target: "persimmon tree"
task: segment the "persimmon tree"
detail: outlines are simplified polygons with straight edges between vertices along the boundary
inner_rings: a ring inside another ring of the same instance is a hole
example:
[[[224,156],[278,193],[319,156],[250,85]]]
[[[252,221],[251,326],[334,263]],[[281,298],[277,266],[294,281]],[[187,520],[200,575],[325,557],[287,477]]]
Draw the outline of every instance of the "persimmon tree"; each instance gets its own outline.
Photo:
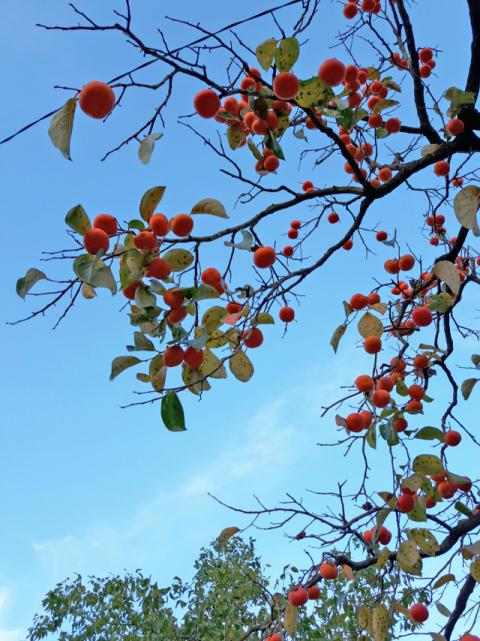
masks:
[[[198,40],[173,52],[161,30],[162,45],[150,45],[133,29],[130,1],[112,24],[101,25],[74,6],[76,26],[39,26],[64,31],[114,32],[151,60],[108,85],[91,80],[54,115],[49,130],[51,141],[68,159],[76,104],[92,118],[113,117],[126,92],[157,91],[159,103],[148,123],[136,123],[110,155],[136,139],[140,161],[149,162],[162,125],[168,126],[168,105],[179,77],[186,76],[192,87],[184,125],[205,143],[205,154],[214,153],[225,161],[224,175],[242,185],[238,201],[250,212],[259,196],[268,195],[275,202],[234,225],[224,222],[228,217],[225,207],[206,192],[185,212],[169,217],[158,211],[166,186],[155,186],[139,197],[140,218],[124,222],[107,213],[91,219],[79,204],[66,214],[70,247],[50,255],[68,266],[63,278],[55,281],[33,267],[16,285],[22,299],[38,281],[55,285],[47,305],[32,312],[26,321],[67,300],[61,321],[82,296],[88,301],[106,289],[127,303],[126,319],[134,329],[129,353],[113,360],[111,378],[138,364],[137,379],[150,387],[136,404],[161,404],[161,417],[169,431],[186,430],[181,394],[214,394],[228,370],[241,382],[248,383],[254,372],[250,351],[261,346],[266,325],[294,320],[298,288],[339,252],[355,250],[357,243],[383,243],[390,249],[374,291],[358,293],[342,303],[345,319],[330,339],[335,352],[345,331],[359,332],[365,352],[365,369],[352,376],[351,389],[325,408],[341,431],[336,446],[363,456],[364,470],[355,493],[345,494],[343,480],[339,478],[337,511],[322,512],[293,497],[279,506],[236,511],[251,515],[257,527],[288,528],[294,519],[303,522],[297,540],[313,539],[322,549],[289,589],[288,602],[258,609],[256,624],[225,632],[223,638],[294,638],[310,589],[319,583],[335,595],[346,580],[359,587],[363,571],[371,570],[376,588],[358,598],[356,628],[346,636],[366,635],[380,641],[394,634],[399,615],[408,629],[426,623],[433,602],[447,620],[432,636],[437,641],[460,637],[472,641],[480,607],[475,591],[480,581],[480,515],[476,496],[477,454],[465,458],[465,469],[454,471],[449,463],[450,447],[479,446],[474,427],[461,424],[455,414],[457,405],[475,392],[480,355],[472,355],[473,378],[459,379],[456,366],[470,366],[455,360],[455,345],[468,336],[480,337],[462,304],[467,293],[478,283],[477,212],[480,202],[476,156],[480,149],[480,115],[475,107],[480,81],[480,4],[475,0],[460,3],[457,10],[469,13],[472,31],[471,57],[465,87],[447,87],[437,96],[429,82],[431,74],[441,75],[442,53],[415,38],[415,10],[403,0],[366,0],[339,5],[338,59],[325,56],[307,78],[294,73],[303,44],[322,19],[322,8],[317,0],[301,0],[296,24],[283,24],[278,7],[264,12],[273,15],[279,37],[251,42],[253,30],[239,38],[237,23],[215,34],[195,24]],[[403,229],[369,229],[372,205],[381,200],[384,206],[407,191],[416,194],[425,249],[421,256],[405,250],[406,237]],[[305,139],[314,138],[315,167],[342,160],[344,167],[331,186],[318,187],[315,172],[298,188],[282,170],[284,140],[290,136]],[[279,250],[272,226],[267,236],[260,223],[292,209],[291,244]],[[350,222],[331,245],[306,258],[304,244],[341,220]],[[385,451],[384,487],[369,487],[369,454],[372,448]],[[218,231],[205,237],[196,233],[197,215],[212,215],[218,218]],[[155,62],[166,70],[163,80],[137,81],[135,72]],[[449,397],[433,400],[428,389],[433,375],[443,376],[451,391]],[[229,247],[227,260],[206,265],[205,250],[212,245]],[[444,412],[438,426],[421,426],[432,401]],[[358,44],[369,42],[370,60],[356,61]],[[439,600],[456,586],[455,606],[450,611]],[[239,253],[251,255],[251,271],[236,268]],[[212,71],[209,62],[212,51],[223,60],[222,73]],[[235,159],[241,154],[251,154],[251,172],[246,172]],[[324,638],[325,631],[302,629],[302,638]],[[385,357],[384,341],[396,345],[393,359]],[[402,108],[415,112],[414,122],[403,123]],[[311,217],[294,216],[303,205],[310,205]],[[273,188],[266,176],[276,171],[281,183]],[[425,444],[421,455],[409,455],[419,443]],[[260,525],[273,514],[279,518],[271,525]]]

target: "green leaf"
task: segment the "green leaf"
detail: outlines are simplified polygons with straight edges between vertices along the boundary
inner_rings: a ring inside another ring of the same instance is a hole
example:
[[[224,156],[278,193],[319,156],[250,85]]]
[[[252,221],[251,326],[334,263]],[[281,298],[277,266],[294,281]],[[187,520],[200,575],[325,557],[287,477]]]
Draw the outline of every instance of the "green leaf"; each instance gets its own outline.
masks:
[[[256,51],[256,56],[258,61],[260,65],[264,71],[268,71],[268,70],[272,64],[276,47],[277,48],[278,40],[272,39],[267,39],[257,46]]]
[[[471,357],[471,362],[477,367],[479,366],[480,362],[480,355],[474,354]]]
[[[65,218],[65,223],[72,229],[80,235],[84,236],[86,232],[92,229],[92,226],[88,216],[82,206],[80,204],[70,209]]]
[[[285,160],[282,148],[276,139],[272,131],[270,129],[268,133],[264,138],[264,142],[266,147],[275,154],[275,156],[281,160]]]
[[[436,603],[436,607],[439,612],[444,616],[448,618],[450,618],[450,617],[452,613],[444,606],[440,603]]]
[[[420,455],[415,458],[413,462],[412,468],[415,473],[421,473],[431,475],[435,475],[439,474],[444,471],[442,461],[438,457],[434,455],[429,454],[427,455]]]
[[[149,162],[154,149],[155,141],[160,139],[163,135],[163,133],[157,133],[155,134],[148,134],[144,139],[140,141],[138,152],[138,156],[141,162],[146,166]]]
[[[276,139],[280,138],[290,126],[290,119],[286,113],[281,112],[281,110],[277,110],[277,114],[279,118],[279,123],[277,127],[273,130],[273,134]]]
[[[433,440],[438,439],[441,443],[445,442],[445,434],[440,430],[436,428],[427,426],[419,430],[416,434],[414,438],[418,439],[429,440]]]
[[[132,228],[137,229],[141,231],[145,230],[145,224],[141,221],[137,219],[132,219],[128,224],[128,228]]]
[[[464,400],[468,400],[469,397],[474,387],[478,381],[480,379],[476,379],[472,378],[473,379],[468,379],[463,382],[461,387],[461,391],[464,398]]]
[[[345,108],[340,111],[340,117],[337,118],[337,123],[345,128],[350,130],[354,124],[354,111],[349,108]]]
[[[164,388],[165,384],[166,376],[168,368],[163,364],[163,358],[161,354],[159,354],[150,362],[149,369],[149,375],[151,384],[154,390],[158,392],[162,392]]]
[[[134,346],[127,346],[127,350],[131,352],[132,351],[155,351],[153,343],[141,332],[134,332]]]
[[[396,390],[398,394],[404,397],[408,396],[409,394],[408,389],[406,385],[402,379],[399,379],[396,386]]]
[[[155,211],[156,208],[160,201],[162,200],[166,187],[158,186],[150,189],[146,191],[141,200],[139,209],[140,213],[142,219],[148,222]]]
[[[254,319],[253,323],[254,325],[263,324],[274,324],[274,321],[275,322],[273,318],[270,314],[262,312]]]
[[[142,309],[150,307],[155,307],[157,301],[155,295],[151,293],[149,287],[141,283],[137,288],[135,292],[135,304]]]
[[[454,484],[461,485],[467,484],[469,481],[469,479],[465,477],[456,474],[449,471],[447,471],[446,474],[447,480]]]
[[[110,381],[112,381],[121,373],[127,369],[143,361],[138,358],[133,356],[122,356],[114,359],[112,363],[111,370]]]
[[[383,139],[391,135],[386,129],[383,125],[375,130],[375,137],[378,139]]]
[[[229,368],[232,373],[239,381],[244,382],[248,382],[254,374],[254,369],[253,365],[248,357],[244,352],[240,350],[229,359]]]
[[[454,210],[460,224],[465,228],[474,230],[475,236],[478,236],[480,232],[477,219],[477,213],[480,206],[480,189],[474,185],[469,185],[457,193],[454,200]]]
[[[70,153],[70,145],[76,106],[76,98],[70,98],[63,106],[52,118],[48,131],[49,136],[53,144],[62,154],[66,159],[71,160]]]
[[[203,349],[206,345],[208,337],[206,327],[205,325],[195,328],[195,338],[189,341],[185,341],[185,343],[197,350]]]
[[[376,425],[374,422],[367,432],[366,436],[366,440],[368,444],[372,449],[376,450],[377,437],[376,436]]]
[[[165,253],[162,257],[165,260],[169,263],[173,272],[180,272],[185,270],[192,264],[194,260],[194,256],[188,251],[184,249],[178,248],[174,248]]]
[[[440,294],[430,294],[429,297],[430,302],[426,307],[431,311],[435,311],[439,313],[443,313],[447,312],[449,308],[453,306],[454,301],[450,295],[445,293]]]
[[[153,294],[162,295],[166,292],[166,289],[163,284],[159,281],[155,279],[151,279],[149,289]]]
[[[223,324],[223,319],[229,315],[229,312],[225,308],[218,306],[213,306],[206,311],[203,316],[202,321],[202,325],[206,325],[207,332],[209,335],[217,329]]]
[[[117,291],[117,286],[110,268],[100,259],[105,254],[105,250],[101,249],[94,258],[88,254],[82,254],[75,259],[73,265],[73,269],[76,275],[84,282],[94,287],[107,288],[115,295]]]
[[[475,514],[469,508],[462,503],[460,502],[456,502],[455,505],[455,509],[459,512],[468,517],[471,517]]]
[[[453,118],[457,115],[460,108],[463,104],[474,104],[476,94],[472,92],[466,92],[459,89],[455,87],[451,87],[445,94],[445,98],[451,102],[450,108],[448,109],[447,114],[448,117]]]
[[[306,108],[322,107],[328,104],[335,96],[335,95],[331,87],[320,78],[317,76],[305,81],[300,81],[299,90],[295,97],[295,99],[299,106]]]
[[[372,538],[372,543],[377,543],[379,535],[380,535],[381,529],[386,519],[392,511],[391,509],[384,508],[377,512],[376,519],[377,528]]]
[[[354,124],[356,124],[362,120],[364,118],[368,116],[368,111],[362,108],[355,110],[353,120]]]
[[[394,90],[392,91],[400,92],[402,91],[400,86],[389,77],[390,78],[386,78],[381,81],[383,85],[389,89]]]
[[[246,133],[238,128],[237,123],[228,127],[226,133],[228,142],[231,149],[236,150],[246,137]]]
[[[205,375],[198,369],[193,370],[184,363],[182,365],[182,379],[187,387],[190,393],[199,396],[201,392],[209,391],[211,387],[208,380],[204,380]]]
[[[451,291],[457,295],[459,293],[460,283],[460,278],[457,270],[452,262],[443,260],[436,263],[431,273],[438,278],[443,281],[450,287]]]
[[[201,284],[193,293],[190,302],[193,303],[197,302],[201,300],[219,298],[219,294],[217,290],[213,286],[205,284]]]
[[[394,100],[387,99],[383,99],[376,103],[372,111],[377,114],[381,113],[383,110],[391,108],[399,104],[399,102]]]
[[[253,244],[253,235],[247,231],[242,229],[241,232],[243,239],[240,243],[234,243],[230,241],[224,241],[224,245],[228,247],[234,247],[238,249],[250,251]]]
[[[427,520],[426,513],[426,509],[425,505],[426,497],[422,496],[417,500],[415,501],[415,505],[412,511],[407,513],[407,517],[411,520],[415,522],[423,522]]]
[[[203,213],[226,219],[229,218],[223,205],[217,200],[211,198],[207,198],[198,202],[192,209],[190,215],[199,214]]]
[[[297,38],[293,37],[291,38],[287,38],[281,41],[275,52],[275,63],[280,72],[289,72],[292,68],[298,59],[300,51],[300,46]]]
[[[25,300],[26,295],[39,280],[46,279],[46,275],[41,271],[34,268],[30,268],[27,272],[25,277],[18,280],[16,286],[16,291],[18,295],[24,300]]]
[[[385,567],[389,557],[390,553],[390,551],[388,547],[384,547],[380,555],[377,560],[377,569],[381,570]]]
[[[161,409],[161,416],[164,423],[168,430],[175,432],[186,430],[184,413],[183,408],[177,395],[174,391],[170,391],[162,398]]]
[[[370,81],[376,80],[380,80],[380,73],[376,68],[372,67],[367,67],[367,70],[368,74],[367,79]]]

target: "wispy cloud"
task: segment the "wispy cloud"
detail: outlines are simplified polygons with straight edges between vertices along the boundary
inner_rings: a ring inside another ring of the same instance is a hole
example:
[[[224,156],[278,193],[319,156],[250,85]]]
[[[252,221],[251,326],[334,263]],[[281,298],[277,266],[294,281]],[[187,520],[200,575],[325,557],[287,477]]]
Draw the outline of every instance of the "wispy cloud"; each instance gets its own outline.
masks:
[[[25,638],[26,632],[21,628],[9,630],[3,628],[4,614],[7,602],[10,596],[9,591],[4,587],[0,587],[0,641],[19,641]]]

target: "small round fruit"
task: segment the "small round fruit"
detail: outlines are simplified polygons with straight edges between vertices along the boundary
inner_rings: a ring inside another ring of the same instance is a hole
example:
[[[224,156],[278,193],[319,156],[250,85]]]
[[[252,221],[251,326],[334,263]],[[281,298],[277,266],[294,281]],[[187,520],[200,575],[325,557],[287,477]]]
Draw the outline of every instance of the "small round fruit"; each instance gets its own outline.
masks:
[[[433,51],[429,48],[423,48],[419,53],[419,58],[421,62],[425,64],[431,60],[432,60],[433,56]]]
[[[187,311],[185,307],[176,307],[178,308],[173,308],[168,315],[168,321],[172,324],[176,324],[181,322],[187,315]]]
[[[257,328],[252,328],[243,332],[242,337],[245,341],[245,345],[250,348],[256,348],[260,346],[263,342],[263,335],[261,331]]]
[[[436,503],[436,501],[431,497],[427,497],[426,502],[426,508],[429,509],[435,507]]]
[[[348,415],[346,419],[347,427],[350,431],[356,433],[360,433],[365,427],[365,421],[364,417],[360,414],[356,413],[353,413]]]
[[[411,399],[418,401],[420,401],[424,398],[425,394],[425,390],[422,386],[414,384],[415,385],[411,385],[408,389],[408,392]]]
[[[358,9],[357,5],[352,1],[353,2],[349,2],[344,6],[343,10],[343,14],[346,19],[352,19],[357,15]]]
[[[408,254],[401,256],[398,262],[401,271],[409,271],[414,267],[415,263],[415,259],[412,255]]]
[[[269,636],[266,638],[266,641],[282,641],[282,637],[278,634],[274,634]]]
[[[281,308],[279,312],[279,317],[282,322],[288,323],[293,321],[295,316],[295,312],[294,311],[291,307],[286,306],[282,308]]]
[[[240,312],[243,306],[239,303],[235,301],[230,301],[226,306],[227,311],[231,314],[234,314]]]
[[[390,395],[387,391],[383,390],[376,390],[372,395],[372,401],[374,405],[378,408],[384,408],[390,404],[391,400]]]
[[[320,598],[320,594],[321,594],[320,590],[317,585],[316,585],[311,588],[307,590],[309,600],[316,600]]]
[[[333,212],[328,215],[327,219],[329,223],[334,224],[338,222],[339,220],[339,215],[335,212]]]
[[[420,623],[424,622],[428,619],[429,615],[428,609],[422,604],[418,603],[410,607],[410,612],[411,616],[415,622]]]
[[[301,221],[295,220],[294,219],[291,223],[291,228],[297,230],[301,228]]]
[[[443,480],[445,481],[441,481],[438,485],[437,488],[443,498],[452,498],[456,491],[456,487],[449,481],[447,480]]]
[[[399,417],[393,421],[394,426],[398,434],[399,433],[404,432],[408,425],[408,423],[403,417]]]
[[[401,127],[401,121],[397,118],[391,118],[386,121],[385,126],[385,127],[389,133],[394,134],[399,132]]]
[[[149,221],[149,225],[153,233],[158,237],[163,237],[167,235],[169,230],[169,222],[166,216],[162,214],[154,214]]]
[[[172,308],[182,307],[184,300],[184,294],[182,290],[175,290],[172,288],[168,289],[163,296],[164,303],[169,307]]]
[[[187,366],[192,369],[196,369],[201,366],[204,360],[204,354],[203,350],[196,351],[193,347],[189,346],[185,352],[183,359]]]
[[[196,94],[194,98],[194,107],[196,111],[201,117],[206,119],[213,118],[217,115],[221,107],[221,101],[217,94],[212,89],[205,89]]]
[[[420,401],[412,400],[408,402],[407,403],[404,409],[410,413],[414,413],[423,409],[423,405]]]
[[[364,418],[365,424],[364,429],[368,429],[371,425],[373,420],[373,414],[366,410],[360,411],[360,415]]]
[[[437,176],[442,177],[448,175],[448,174],[450,170],[450,166],[448,162],[443,160],[442,161],[438,161],[434,166],[434,172]]]
[[[433,319],[432,313],[428,308],[424,307],[418,307],[413,310],[412,315],[412,319],[418,327],[425,327],[431,324]]]
[[[171,271],[171,265],[165,260],[161,258],[155,258],[148,266],[149,270],[153,277],[161,280],[166,278],[170,275]]]
[[[387,167],[383,167],[378,173],[378,180],[381,182],[386,182],[392,178],[392,171]]]
[[[463,492],[469,492],[472,486],[472,483],[469,477],[464,477],[468,479],[468,481],[467,483],[458,485],[458,489]]]
[[[297,239],[298,237],[298,231],[295,229],[290,229],[287,234],[287,236],[291,239]]]
[[[102,119],[111,113],[115,104],[115,95],[113,91],[109,86],[102,82],[96,81],[92,81],[83,86],[79,96],[79,105],[83,112],[95,119]]]
[[[332,565],[328,563],[322,563],[320,566],[320,574],[324,579],[328,580],[332,580],[337,578],[338,574],[338,568],[336,565]]]
[[[444,469],[442,472],[436,475],[432,475],[430,476],[431,480],[435,482],[435,483],[439,483],[445,480],[446,478],[446,473]]]
[[[389,393],[393,390],[395,384],[393,379],[389,376],[387,376],[379,379],[376,386],[378,391],[379,390],[383,390]]]
[[[263,269],[270,267],[275,263],[276,259],[276,255],[275,250],[271,247],[261,247],[254,252],[253,261],[256,267]]]
[[[376,240],[379,241],[383,241],[387,240],[388,236],[387,232],[383,231],[379,231],[376,235]]]
[[[184,352],[181,346],[176,345],[167,348],[163,354],[163,364],[167,367],[175,367],[179,365],[183,362],[184,358]]]
[[[273,82],[273,90],[275,95],[282,100],[288,100],[294,98],[298,91],[299,87],[299,80],[293,73],[283,72],[276,76]]]
[[[373,542],[372,541],[373,531],[369,530],[366,530],[363,536],[365,540],[369,543]]]
[[[140,284],[142,284],[141,280],[137,281],[136,281],[124,289],[123,288],[122,292],[127,299],[131,300],[135,300],[135,294],[136,290]]]
[[[94,219],[93,228],[101,229],[109,236],[116,235],[118,228],[116,219],[112,216],[107,214],[100,214]]]
[[[265,170],[272,172],[278,169],[280,163],[278,158],[277,157],[273,155],[274,156],[270,156],[265,160],[264,165]]]
[[[446,127],[452,134],[454,136],[456,136],[463,132],[464,128],[464,123],[460,120],[455,118],[451,120],[450,120]]]
[[[325,82],[332,87],[339,86],[344,79],[346,72],[346,68],[344,64],[338,60],[334,59],[327,59],[320,67],[318,71],[318,76]]]
[[[194,225],[194,222],[192,217],[186,214],[178,214],[172,219],[171,224],[171,229],[173,233],[177,236],[181,237],[185,237],[189,235],[193,229]]]
[[[379,303],[380,303],[380,296],[376,292],[372,292],[367,296],[367,300],[369,305],[375,305]]]
[[[350,239],[349,238],[342,246],[343,249],[349,251],[353,246],[353,241]]]
[[[88,231],[87,231],[83,238],[83,243],[85,248],[88,253],[94,256],[97,254],[100,249],[105,249],[103,250],[108,251],[110,243],[108,236],[102,229],[94,228]]]
[[[368,302],[367,297],[361,294],[354,294],[350,300],[350,304],[353,309],[357,311],[361,310],[367,306]]]
[[[418,356],[414,357],[413,363],[415,368],[418,369],[424,369],[428,367],[429,365],[429,360],[427,356],[423,355],[416,355]]]
[[[406,368],[406,362],[405,362],[402,358],[398,359],[398,363],[395,365],[394,372],[400,373],[404,371]],[[397,357],[393,357],[390,362],[390,365],[392,365],[392,367],[397,360]]]
[[[412,495],[403,495],[399,496],[397,500],[399,509],[403,513],[407,513],[411,511],[415,506],[415,501]]]
[[[220,273],[217,269],[213,268],[208,268],[202,272],[201,277],[202,283],[210,285],[214,287],[218,286],[221,282],[221,278],[222,278]]]
[[[375,384],[373,380],[370,376],[366,375],[361,375],[355,380],[355,384],[358,390],[362,392],[367,393],[371,391],[375,388]]]
[[[134,243],[137,249],[142,250],[155,250],[157,246],[157,237],[153,233],[146,231],[140,231],[134,238]]]
[[[286,257],[290,257],[293,255],[294,251],[293,247],[289,246],[284,247],[284,248],[282,252]]]
[[[290,592],[288,597],[290,604],[296,607],[299,607],[307,603],[309,597],[307,592],[304,588],[300,588]]]
[[[309,189],[313,188],[313,183],[310,181],[305,181],[302,186],[303,191],[305,191],[305,192]]]
[[[458,445],[461,441],[461,437],[462,438],[460,433],[454,430],[450,430],[446,432],[445,437],[445,444],[449,446],[454,447]]]
[[[382,342],[380,338],[375,336],[371,336],[366,338],[363,344],[365,351],[369,354],[376,354],[381,351],[382,347]]]

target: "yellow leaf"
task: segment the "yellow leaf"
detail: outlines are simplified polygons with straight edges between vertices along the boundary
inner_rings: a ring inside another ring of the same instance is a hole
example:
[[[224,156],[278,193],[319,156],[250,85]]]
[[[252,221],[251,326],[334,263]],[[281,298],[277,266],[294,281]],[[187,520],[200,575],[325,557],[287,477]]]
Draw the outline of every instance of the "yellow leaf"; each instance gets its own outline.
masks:
[[[227,373],[225,367],[221,362],[207,347],[204,351],[204,361],[200,368],[201,373],[215,379],[224,379],[227,377]]]
[[[413,618],[411,616],[409,609],[402,605],[402,604],[394,602],[393,605],[394,610],[395,610],[401,613],[405,616],[412,622],[414,622]]]
[[[184,249],[180,248],[174,248],[165,253],[162,257],[165,260],[169,263],[173,272],[179,272],[183,271],[189,267],[193,262],[194,258],[192,254],[188,251]]]
[[[283,626],[289,636],[293,638],[296,636],[297,627],[298,609],[294,606],[289,603],[286,605],[284,617]]]
[[[460,277],[458,271],[452,262],[443,260],[436,263],[432,271],[432,273],[447,284],[453,293],[458,294],[460,286]]]
[[[422,551],[430,556],[435,556],[435,553],[439,551],[440,547],[435,537],[428,529],[422,528],[415,528],[410,530],[410,533],[413,538],[415,542]]]
[[[256,51],[256,56],[258,61],[260,65],[264,71],[268,71],[273,61],[275,50],[278,44],[278,40],[272,39],[267,39],[257,46]]]
[[[240,350],[233,357],[229,359],[229,364],[230,370],[235,377],[242,382],[248,382],[254,374],[254,369],[253,365],[248,357],[244,352]]]
[[[391,509],[396,509],[398,503],[396,498],[392,493],[388,492],[378,492],[378,494]]]
[[[221,552],[230,538],[240,531],[238,527],[228,527],[223,529],[218,538],[218,552]]]
[[[477,220],[477,212],[480,206],[480,188],[473,185],[469,185],[456,194],[454,201],[454,208],[457,218],[461,225],[468,229],[473,229],[475,236],[479,236],[480,232]]]
[[[140,207],[140,214],[143,219],[148,222],[153,214],[157,206],[161,200],[164,194],[166,187],[158,186],[150,189],[144,194],[141,200]]]
[[[437,589],[441,587],[447,583],[455,580],[455,575],[451,574],[447,574],[439,578],[432,587],[433,590]]]
[[[377,560],[377,568],[380,570],[384,568],[387,562],[390,552],[389,547],[384,547],[380,555]]]
[[[420,557],[419,556],[419,552],[416,543],[412,541],[405,541],[400,544],[397,554],[397,560],[401,563],[406,566],[414,566]]]
[[[367,312],[360,320],[358,324],[358,330],[360,334],[363,338],[367,338],[370,336],[374,336],[381,337],[384,331],[382,323],[377,317]]]
[[[200,201],[193,207],[191,211],[191,215],[205,213],[203,214],[208,214],[222,218],[226,219],[230,218],[226,213],[224,206],[217,200],[211,198],[207,198]]]
[[[384,641],[387,635],[390,623],[389,619],[388,610],[384,604],[380,604],[374,609],[372,619],[372,624],[373,636],[375,641]]]

